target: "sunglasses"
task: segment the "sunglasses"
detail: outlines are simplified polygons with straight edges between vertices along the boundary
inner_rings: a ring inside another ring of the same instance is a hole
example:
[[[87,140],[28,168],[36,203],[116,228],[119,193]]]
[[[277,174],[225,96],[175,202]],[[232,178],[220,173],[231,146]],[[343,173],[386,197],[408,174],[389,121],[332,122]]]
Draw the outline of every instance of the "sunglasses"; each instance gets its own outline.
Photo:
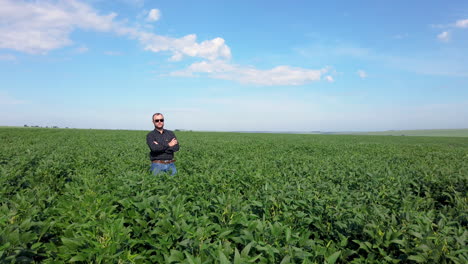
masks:
[[[154,121],[155,123],[160,122],[164,122],[164,119],[155,119]]]

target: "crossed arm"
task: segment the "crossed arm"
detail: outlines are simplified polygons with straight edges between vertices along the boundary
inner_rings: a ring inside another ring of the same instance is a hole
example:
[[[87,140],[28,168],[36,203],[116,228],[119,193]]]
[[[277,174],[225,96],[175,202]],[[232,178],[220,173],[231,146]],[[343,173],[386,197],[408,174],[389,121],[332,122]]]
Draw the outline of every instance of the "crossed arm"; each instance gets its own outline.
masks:
[[[164,144],[164,142],[157,142],[154,138],[148,137],[147,139],[147,143],[152,152],[160,152],[158,153],[164,152],[175,152],[179,150],[179,147],[178,142],[175,136],[174,136],[171,141],[167,143],[167,145]]]
[[[168,144],[169,147],[172,147],[178,144],[178,142],[176,138],[173,138]],[[159,145],[157,141],[153,141],[154,144]]]

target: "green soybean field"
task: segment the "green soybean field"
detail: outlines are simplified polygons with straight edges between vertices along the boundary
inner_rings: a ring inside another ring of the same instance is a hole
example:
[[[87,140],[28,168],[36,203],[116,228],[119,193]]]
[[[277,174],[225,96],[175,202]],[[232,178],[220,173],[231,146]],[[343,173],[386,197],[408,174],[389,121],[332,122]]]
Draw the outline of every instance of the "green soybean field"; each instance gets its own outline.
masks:
[[[468,263],[468,138],[340,135],[270,134],[175,131],[181,146],[175,157],[178,172],[175,176],[150,174],[146,131],[27,128],[5,128],[0,129],[0,263],[399,263]]]

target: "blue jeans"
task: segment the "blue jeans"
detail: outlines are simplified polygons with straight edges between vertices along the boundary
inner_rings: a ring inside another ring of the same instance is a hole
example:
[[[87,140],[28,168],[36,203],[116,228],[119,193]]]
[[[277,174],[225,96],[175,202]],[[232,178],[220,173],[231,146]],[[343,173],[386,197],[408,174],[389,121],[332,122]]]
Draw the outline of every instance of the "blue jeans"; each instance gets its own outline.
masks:
[[[171,176],[175,175],[177,172],[176,168],[174,163],[166,164],[156,163],[152,163],[150,169],[154,176],[155,175],[159,174],[159,173],[171,171]]]

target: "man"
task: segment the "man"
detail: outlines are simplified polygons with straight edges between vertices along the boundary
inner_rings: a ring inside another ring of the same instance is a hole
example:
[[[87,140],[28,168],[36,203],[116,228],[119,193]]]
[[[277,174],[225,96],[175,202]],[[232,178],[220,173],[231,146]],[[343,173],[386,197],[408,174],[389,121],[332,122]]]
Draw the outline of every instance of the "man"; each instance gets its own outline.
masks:
[[[164,116],[160,113],[155,113],[152,118],[155,129],[147,134],[146,140],[149,147],[150,151],[149,155],[152,162],[150,169],[151,172],[155,175],[162,172],[166,172],[171,171],[171,175],[175,175],[177,171],[174,162],[174,152],[179,151],[179,145],[175,135],[172,131],[164,129]]]

